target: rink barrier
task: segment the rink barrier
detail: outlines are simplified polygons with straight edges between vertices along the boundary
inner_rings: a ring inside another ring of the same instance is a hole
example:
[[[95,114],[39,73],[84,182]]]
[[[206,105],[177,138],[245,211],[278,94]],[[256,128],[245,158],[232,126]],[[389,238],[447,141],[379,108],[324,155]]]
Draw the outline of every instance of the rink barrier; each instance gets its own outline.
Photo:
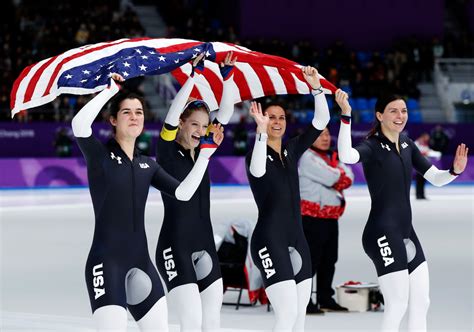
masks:
[[[83,157],[73,137],[70,123],[50,122],[34,122],[28,123],[0,122],[0,158],[50,158],[56,156],[54,142],[59,131],[63,130],[71,139],[71,157]],[[471,147],[474,146],[474,135],[472,135],[473,126],[469,124],[443,124],[444,129],[450,140],[445,155],[453,155],[457,144],[462,142]],[[225,138],[215,155],[228,156],[236,155],[233,142],[234,132],[236,128],[236,124],[230,124],[225,126]],[[145,128],[150,144],[149,149],[150,153],[154,154],[156,150],[156,143],[162,127],[161,123],[146,123]],[[112,135],[111,126],[106,123],[98,122],[93,124],[93,135],[105,144]],[[430,132],[436,124],[412,124],[408,123],[405,132],[414,139],[424,132]],[[372,124],[352,124],[352,140],[354,145],[364,139]],[[288,121],[285,138],[292,137],[306,128],[309,124],[295,123]],[[249,150],[253,145],[255,134],[255,123],[244,124],[243,130],[248,133],[246,150]],[[330,127],[333,143],[337,140],[339,125],[335,116]]]
[[[0,188],[6,189],[11,188],[38,188],[61,187],[79,187],[88,185],[86,166],[83,157],[79,158],[10,158],[0,159]],[[248,181],[246,173],[244,157],[222,156],[217,156],[210,159],[209,172],[212,184],[233,185],[247,185]],[[456,183],[474,183],[474,157],[470,157],[468,164],[472,167],[468,167],[464,173],[457,179]],[[366,182],[365,181],[361,164],[351,165],[355,176],[355,183],[361,184]],[[448,169],[452,162],[452,157],[445,157],[438,161],[433,162],[441,169]]]

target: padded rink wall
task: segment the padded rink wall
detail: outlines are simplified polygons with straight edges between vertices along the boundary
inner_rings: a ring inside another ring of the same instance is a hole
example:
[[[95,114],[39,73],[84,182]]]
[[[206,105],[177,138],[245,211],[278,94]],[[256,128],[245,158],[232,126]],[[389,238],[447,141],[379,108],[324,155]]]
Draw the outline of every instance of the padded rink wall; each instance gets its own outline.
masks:
[[[38,188],[61,187],[75,187],[88,185],[87,176],[87,170],[83,157],[77,158],[16,158],[0,159],[0,188],[5,189],[12,188]],[[244,157],[234,157],[218,156],[211,159],[209,170],[212,184],[217,185],[247,185],[248,183],[245,167]],[[466,171],[457,179],[456,183],[474,183],[474,157],[470,157]],[[361,164],[351,165],[355,176],[355,183],[364,184],[365,180],[362,169]],[[434,163],[441,169],[447,169],[451,165],[452,157],[446,157]]]
[[[70,123],[53,123],[41,122],[39,123],[0,123],[0,188],[37,188],[83,186],[87,186],[87,173],[84,160],[76,144],[72,141],[72,158],[52,158],[55,154],[54,141],[57,133],[61,128],[65,129],[72,138]],[[225,132],[226,137],[216,153],[212,158],[209,166],[212,183],[222,185],[244,185],[248,184],[243,157],[231,156],[233,152],[233,132],[236,125],[228,125]],[[446,155],[439,161],[434,162],[441,169],[447,169],[451,166],[456,144],[463,142],[473,149],[474,143],[473,126],[468,124],[442,124],[450,140]],[[105,123],[94,123],[93,128],[94,135],[105,144],[110,139],[111,131],[110,126]],[[409,124],[406,129],[408,135],[413,138],[417,137],[423,132],[430,132],[436,124]],[[352,129],[353,144],[355,145],[364,138],[370,128],[370,124],[353,124]],[[146,123],[146,130],[151,140],[151,152],[155,151],[155,144],[160,132],[161,123]],[[471,157],[467,169],[455,183],[474,183],[474,161]],[[289,122],[287,128],[288,138],[308,125]],[[353,165],[356,183],[365,183],[361,165]],[[247,124],[246,129],[248,133],[248,148],[253,147],[255,124]],[[337,140],[338,123],[331,125],[331,131],[333,142]]]

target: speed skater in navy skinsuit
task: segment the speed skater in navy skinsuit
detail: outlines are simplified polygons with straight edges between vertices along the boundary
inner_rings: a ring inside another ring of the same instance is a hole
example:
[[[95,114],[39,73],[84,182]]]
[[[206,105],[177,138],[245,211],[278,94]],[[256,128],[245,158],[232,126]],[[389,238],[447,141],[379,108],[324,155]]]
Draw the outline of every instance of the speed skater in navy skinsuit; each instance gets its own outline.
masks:
[[[150,185],[178,200],[189,200],[199,185],[207,167],[209,157],[215,149],[210,147],[200,153],[200,157],[188,175],[181,183],[170,175],[151,158],[141,155],[135,146],[136,138],[142,133],[144,122],[144,102],[135,94],[119,94],[112,103],[110,120],[116,136],[106,146],[92,135],[91,124],[105,104],[120,90],[112,79],[110,86],[100,93],[80,110],[72,122],[73,131],[87,164],[89,185],[95,214],[95,228],[93,241],[86,264],[85,275],[96,329],[103,330],[125,331],[127,326],[127,308],[138,323],[141,330],[168,331],[166,300],[159,276],[150,259],[144,225],[144,211]],[[124,81],[120,75],[113,74],[113,80]]]
[[[382,326],[382,331],[398,331],[400,322],[408,309],[408,331],[426,331],[426,317],[429,304],[429,273],[422,247],[413,227],[410,200],[410,189],[413,168],[434,186],[442,186],[454,180],[466,168],[468,148],[463,144],[458,146],[452,168],[444,171],[436,168],[422,155],[413,141],[402,132],[407,121],[409,112],[403,99],[395,95],[380,97],[375,106],[376,124],[364,141],[355,148],[352,148],[350,128],[350,118],[351,110],[346,93],[338,89],[336,93],[336,100],[342,110],[341,123],[338,144],[340,161],[350,164],[362,162],[364,171],[372,202],[369,217],[363,233],[362,239],[364,250],[374,263],[385,302],[385,308]]]
[[[168,290],[168,303],[175,308],[179,318],[181,331],[219,330],[220,324],[220,313],[223,296],[223,283],[212,228],[210,214],[210,180],[207,170],[196,192],[189,201],[183,202],[163,193],[162,197],[165,209],[163,223],[159,236],[156,254],[156,264]],[[180,90],[174,100],[166,117],[157,145],[157,160],[168,173],[180,180],[192,169],[199,155],[199,148],[206,142],[200,142],[201,137],[205,136],[209,126],[210,110],[205,101],[188,99],[200,74],[195,67],[199,67],[204,54],[200,54],[193,62],[193,73]],[[232,93],[233,81],[232,69],[236,59],[229,52],[220,67],[223,80],[223,91],[216,120],[218,128],[222,130],[221,125],[227,124],[233,112],[234,106]]]
[[[286,127],[285,110],[280,106],[273,105],[266,108],[264,114],[259,104],[253,103],[250,111],[257,124],[256,140],[253,150],[246,157],[247,173],[251,189],[258,208],[258,220],[251,239],[251,250],[252,258],[261,273],[267,295],[275,311],[274,331],[303,331],[306,309],[309,302],[311,290],[311,261],[309,249],[303,230],[301,217],[298,169],[298,160],[317,138],[330,120],[329,111],[316,68],[304,67],[302,71],[307,82],[311,86],[315,101],[315,111],[312,123],[303,133],[283,144],[282,140]]]

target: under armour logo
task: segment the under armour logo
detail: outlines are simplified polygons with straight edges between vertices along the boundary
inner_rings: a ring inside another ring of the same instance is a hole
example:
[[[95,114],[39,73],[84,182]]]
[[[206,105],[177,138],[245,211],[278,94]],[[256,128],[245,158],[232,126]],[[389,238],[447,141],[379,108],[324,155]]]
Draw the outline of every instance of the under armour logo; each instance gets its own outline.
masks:
[[[286,148],[284,151],[284,155],[286,158],[288,154]]]
[[[407,148],[408,146],[409,145],[405,142],[404,141],[401,145],[403,149]]]
[[[268,159],[273,162],[273,158],[269,155],[268,154]]]
[[[382,142],[381,145],[383,149],[387,149],[388,151],[392,151],[391,150],[388,144],[385,144],[385,146]]]
[[[115,156],[115,155],[112,151],[111,154],[111,159],[113,159],[117,160],[118,164],[122,164],[121,158],[122,159],[120,156]]]
[[[146,163],[139,163],[140,168],[145,169],[151,167]]]

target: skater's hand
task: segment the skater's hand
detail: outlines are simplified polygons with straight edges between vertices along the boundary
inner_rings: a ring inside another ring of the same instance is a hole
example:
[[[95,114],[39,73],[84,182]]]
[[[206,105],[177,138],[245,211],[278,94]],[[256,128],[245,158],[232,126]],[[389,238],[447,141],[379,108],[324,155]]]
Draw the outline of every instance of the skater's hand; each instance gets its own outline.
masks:
[[[453,163],[453,170],[456,174],[460,174],[461,173],[465,170],[467,163],[468,158],[467,157],[468,153],[468,149],[464,143],[462,143],[457,147],[455,157]]]
[[[255,121],[257,125],[257,133],[267,133],[267,129],[269,122],[269,117],[267,114],[263,115],[261,104],[254,101],[251,102],[250,113],[251,117],[254,118]]]
[[[237,55],[234,58],[232,50],[228,52],[223,62],[220,63],[220,71],[222,76],[225,81],[233,75],[234,66],[237,59]]]
[[[215,124],[210,125],[209,129],[209,133],[212,133],[212,138],[215,144],[218,146],[221,144],[224,138],[224,127],[219,123]]]
[[[306,66],[301,68],[303,73],[303,75],[307,82],[309,83],[313,90],[320,89],[321,85],[317,69],[313,67],[309,66]]]
[[[346,116],[350,116],[351,114],[351,107],[348,101],[349,97],[347,93],[340,89],[338,89],[335,94],[335,99],[337,103],[341,109],[341,114]]]

